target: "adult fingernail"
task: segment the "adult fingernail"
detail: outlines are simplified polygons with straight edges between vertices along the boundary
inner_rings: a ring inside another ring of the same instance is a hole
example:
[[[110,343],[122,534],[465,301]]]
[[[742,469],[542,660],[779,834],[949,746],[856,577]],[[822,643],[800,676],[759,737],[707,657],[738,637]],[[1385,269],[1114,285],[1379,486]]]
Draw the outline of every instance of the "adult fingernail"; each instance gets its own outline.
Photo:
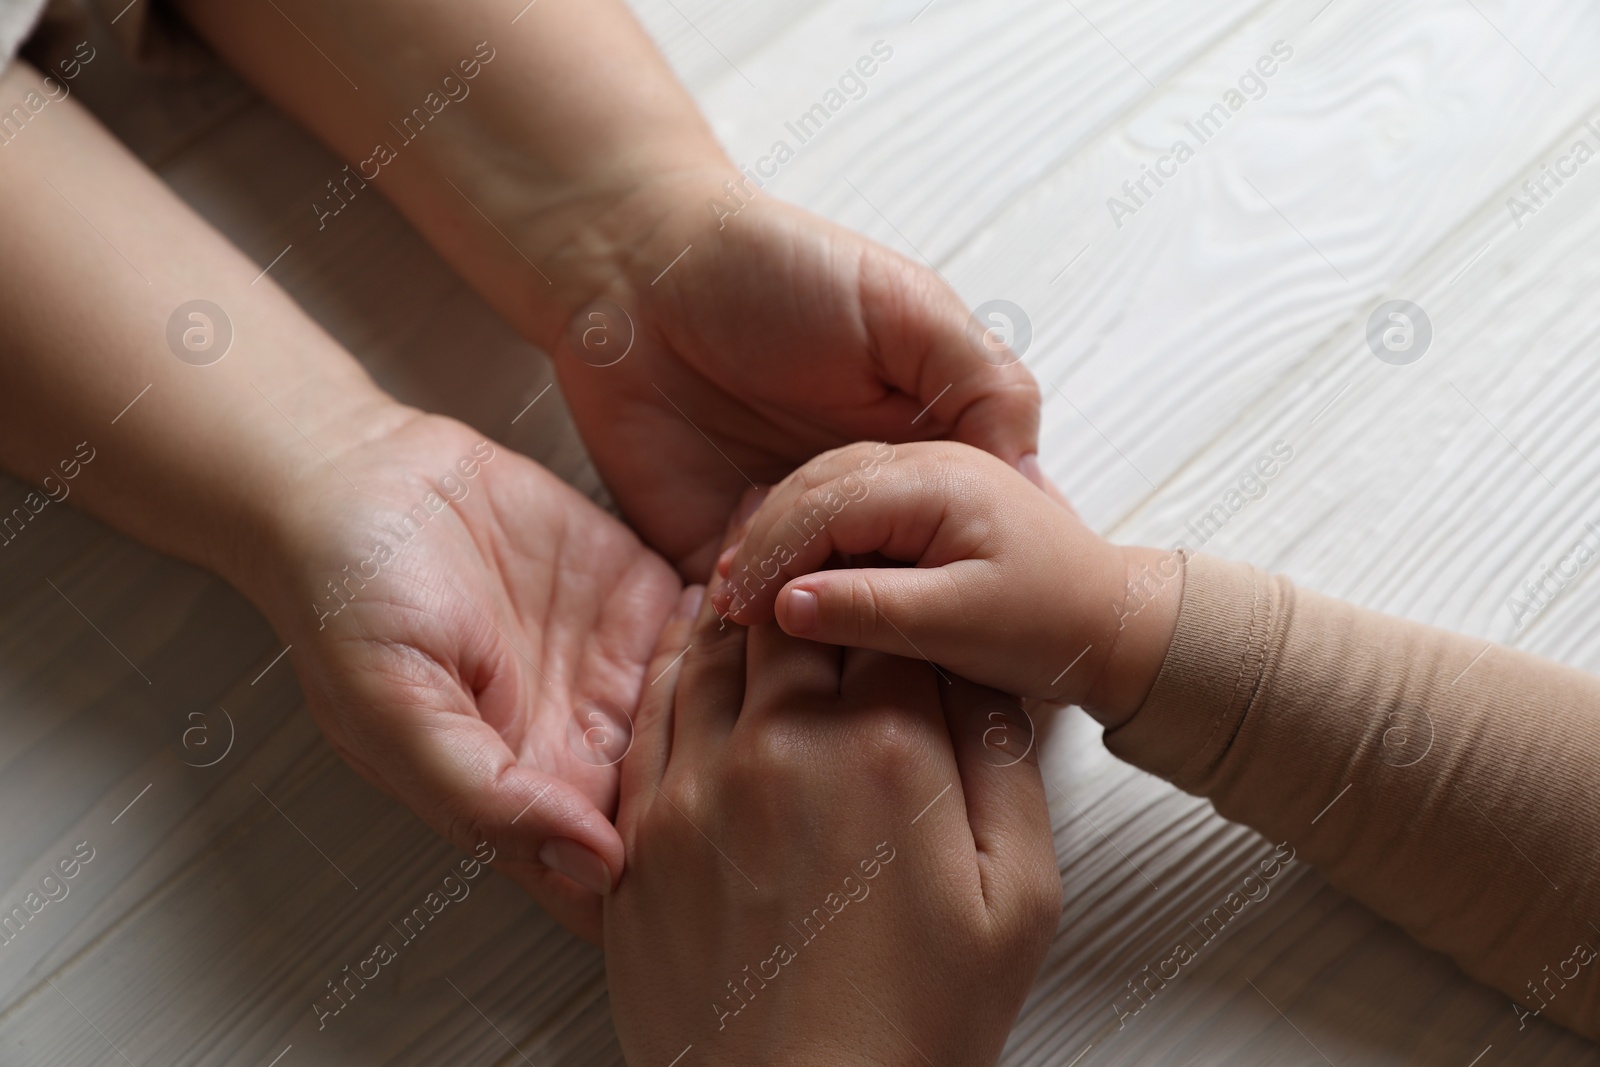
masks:
[[[785,628],[790,634],[799,636],[811,633],[816,629],[818,614],[818,599],[815,593],[804,589],[796,589],[789,592],[786,597]]]
[[[691,585],[683,590],[673,616],[676,620],[694,619],[697,615],[705,596],[705,587],[700,585]]]
[[[545,842],[539,853],[539,860],[544,866],[564,875],[578,884],[600,895],[607,895],[611,890],[611,872],[599,856],[578,842],[562,838],[551,838]]]
[[[1018,460],[1016,468],[1026,478],[1037,486],[1044,488],[1044,476],[1036,453],[1027,453]]]

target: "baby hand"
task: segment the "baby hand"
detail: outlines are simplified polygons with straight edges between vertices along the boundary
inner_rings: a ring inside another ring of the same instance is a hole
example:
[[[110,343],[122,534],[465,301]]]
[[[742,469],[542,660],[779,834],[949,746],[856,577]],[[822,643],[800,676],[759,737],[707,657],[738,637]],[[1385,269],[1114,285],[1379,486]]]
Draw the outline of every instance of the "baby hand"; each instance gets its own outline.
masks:
[[[1151,550],[1118,548],[1093,533],[1077,516],[1005,463],[975,448],[952,442],[857,444],[824,454],[777,485],[751,518],[744,539],[718,559],[719,570],[729,579],[712,601],[718,612],[746,626],[773,618],[792,636],[932,660],[967,678],[1023,696],[1110,707],[1130,715],[1148,691],[1170,640],[1180,582],[1171,581],[1138,600],[1139,612],[1127,613],[1129,579],[1154,560],[1168,559],[1168,572],[1177,578],[1177,561]],[[834,557],[845,557],[846,568],[823,570]],[[1120,643],[1129,654],[1113,657]]]

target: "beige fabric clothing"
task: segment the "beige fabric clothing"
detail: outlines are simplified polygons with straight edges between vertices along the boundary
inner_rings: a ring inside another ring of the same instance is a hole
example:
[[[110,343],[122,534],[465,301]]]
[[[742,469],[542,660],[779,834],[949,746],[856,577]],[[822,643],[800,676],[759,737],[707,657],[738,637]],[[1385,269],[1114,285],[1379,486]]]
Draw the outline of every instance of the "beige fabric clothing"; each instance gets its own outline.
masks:
[[[1175,639],[1149,698],[1134,718],[1105,736],[1112,753],[1212,802],[1219,813],[1292,846],[1338,887],[1513,999],[1508,1008],[1524,1025],[1536,1014],[1600,1038],[1600,877],[1600,821],[1594,816],[1600,773],[1600,678],[1484,641],[1396,619],[1309,592],[1250,567],[1199,555],[1186,562],[1186,582]]]

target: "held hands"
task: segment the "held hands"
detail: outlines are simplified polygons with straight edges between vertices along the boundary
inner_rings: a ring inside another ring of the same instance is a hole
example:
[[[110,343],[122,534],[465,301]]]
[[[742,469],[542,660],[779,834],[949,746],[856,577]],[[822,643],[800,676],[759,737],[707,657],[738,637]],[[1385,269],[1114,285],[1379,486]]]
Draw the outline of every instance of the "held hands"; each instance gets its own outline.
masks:
[[[613,755],[627,747],[628,715],[648,681],[648,653],[679,592],[678,577],[629,531],[535,465],[502,449],[468,482],[459,466],[482,438],[450,420],[411,415],[306,477],[264,557],[240,581],[285,637],[315,715],[336,748],[362,773],[464,849],[488,840],[509,872],[564,924],[592,939],[599,935],[600,896],[622,872],[625,851],[611,822],[619,785]],[[900,440],[948,435],[997,454],[990,462],[1007,474],[1035,448],[1039,396],[1026,370],[986,348],[959,299],[932,273],[841,227],[759,195],[720,230],[705,203],[727,175],[693,172],[647,182],[594,212],[576,255],[584,262],[568,273],[591,281],[565,335],[551,347],[573,416],[627,518],[688,575],[709,573],[727,515],[752,479],[776,480],[823,449],[864,436]],[[584,346],[592,305],[623,309],[630,343],[622,359]],[[452,473],[469,490],[402,543],[389,533]],[[392,559],[374,552],[389,541]]]
[[[775,486],[748,524],[746,537],[717,561],[727,583],[712,599],[718,612],[749,626],[774,618],[792,636],[934,660],[953,672],[1021,696],[1085,704],[1110,726],[1132,714],[1152,685],[1170,640],[1181,581],[1169,581],[1136,600],[1128,597],[1153,565],[1179,576],[1177,559],[1146,549],[1120,549],[1097,536],[1068,508],[996,458],[956,442],[852,445],[823,455]],[[846,569],[822,570],[840,555],[853,563]],[[863,558],[892,565],[861,566]]]
[[[668,625],[655,652],[632,751],[624,764],[618,828],[628,849],[628,868],[605,905],[605,945],[613,1016],[628,1063],[671,1063],[692,1044],[693,1062],[705,1064],[979,1064],[995,1062],[1059,920],[1061,887],[1036,753],[1015,701],[957,678],[948,685],[924,664],[874,652],[845,650],[789,637],[772,624],[726,628],[708,607]]]
[[[948,437],[988,450],[1012,466],[1035,450],[1039,402],[1034,379],[1007,352],[994,352],[960,300],[938,275],[849,230],[764,195],[735,171],[710,171],[658,177],[606,212],[582,245],[607,249],[603,264],[559,262],[568,272],[596,279],[553,351],[568,404],[598,467],[632,526],[690,577],[703,580],[710,568],[727,515],[750,484],[774,482],[823,450],[865,438],[893,441]],[[713,198],[730,205],[737,194],[746,206],[721,222],[706,205]]]
[[[554,917],[590,941],[600,938],[600,898],[623,868],[623,849],[612,824],[621,758],[631,736],[628,718],[645,683],[645,662],[681,588],[670,567],[617,522],[542,468],[458,423],[391,407],[366,443],[331,455],[291,486],[277,509],[284,517],[245,587],[288,643],[312,711],[332,744],[363,776],[418,812],[429,825],[466,851],[486,840],[501,858],[496,865],[527,888]]]

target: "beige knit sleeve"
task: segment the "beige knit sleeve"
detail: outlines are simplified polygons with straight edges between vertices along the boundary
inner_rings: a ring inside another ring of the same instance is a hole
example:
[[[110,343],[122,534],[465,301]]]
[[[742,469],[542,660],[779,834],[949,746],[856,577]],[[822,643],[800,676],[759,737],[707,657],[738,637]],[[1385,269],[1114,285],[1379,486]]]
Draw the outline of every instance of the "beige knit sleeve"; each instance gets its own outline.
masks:
[[[1188,560],[1177,633],[1150,697],[1134,718],[1105,736],[1112,753],[1212,802],[1219,813],[1293,847],[1337,886],[1512,999],[1507,1008],[1523,1022],[1538,1014],[1593,1038],[1600,1037],[1600,930],[1590,920],[1600,921],[1600,678],[1483,641],[1378,614],[1306,591],[1247,566],[1199,556]]]

